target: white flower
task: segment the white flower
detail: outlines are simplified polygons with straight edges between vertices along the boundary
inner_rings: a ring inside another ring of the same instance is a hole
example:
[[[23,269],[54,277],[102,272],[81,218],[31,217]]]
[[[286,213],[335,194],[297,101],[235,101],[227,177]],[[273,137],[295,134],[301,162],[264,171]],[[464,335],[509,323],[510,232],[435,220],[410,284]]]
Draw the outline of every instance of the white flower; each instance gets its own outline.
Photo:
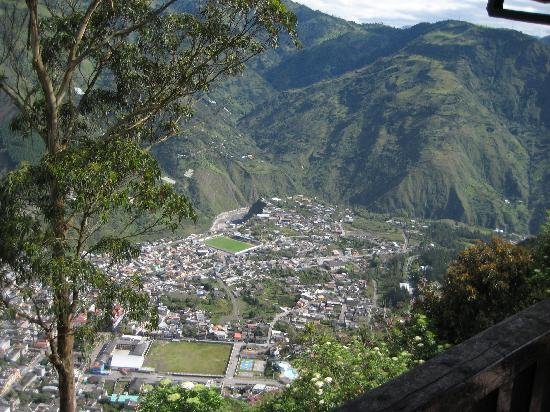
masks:
[[[322,395],[323,394],[323,390],[321,389],[320,388],[317,392],[318,395]]]
[[[417,335],[417,336],[414,337],[414,340],[417,341],[417,342],[422,340],[422,338],[421,337]]]
[[[419,347],[423,347],[424,346],[423,343],[418,343],[417,346]]]
[[[320,379],[321,377],[322,376],[318,373],[315,373],[314,375],[315,379]]]
[[[374,347],[373,350],[376,351],[380,351],[379,347]]]
[[[323,381],[316,381],[315,383],[315,387],[316,386],[319,388],[323,387],[324,384]]]
[[[421,364],[425,362],[425,361],[421,359],[417,361],[419,362],[417,363]]]
[[[194,388],[194,383],[189,381],[186,381],[181,384],[181,385],[183,388],[189,390]]]
[[[285,386],[286,388],[290,388],[291,385],[290,384],[286,384]]]
[[[167,400],[171,402],[174,402],[180,399],[181,397],[182,396],[178,393],[174,393],[167,396]]]
[[[331,383],[333,379],[331,377],[327,377],[323,380],[327,383]]]
[[[391,358],[393,361],[397,361],[399,359],[397,357],[393,357]]]
[[[319,402],[320,405],[323,405],[325,402],[322,398]]]

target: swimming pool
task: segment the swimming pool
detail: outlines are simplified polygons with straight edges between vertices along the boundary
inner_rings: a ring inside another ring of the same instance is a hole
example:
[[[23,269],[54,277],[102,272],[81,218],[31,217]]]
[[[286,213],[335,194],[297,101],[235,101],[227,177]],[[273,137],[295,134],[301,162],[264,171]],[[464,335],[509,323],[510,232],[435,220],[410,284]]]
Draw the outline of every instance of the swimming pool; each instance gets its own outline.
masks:
[[[242,371],[253,371],[254,361],[253,359],[248,359],[244,358],[240,360],[240,365],[239,369]]]

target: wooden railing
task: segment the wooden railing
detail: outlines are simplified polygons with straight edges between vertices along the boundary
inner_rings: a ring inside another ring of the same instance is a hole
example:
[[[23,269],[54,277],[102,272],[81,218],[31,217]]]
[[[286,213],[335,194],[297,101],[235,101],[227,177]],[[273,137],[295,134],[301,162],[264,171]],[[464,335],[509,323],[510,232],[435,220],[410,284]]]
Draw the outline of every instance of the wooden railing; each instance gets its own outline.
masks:
[[[519,10],[512,10],[504,7],[504,0],[488,0],[487,8],[488,16],[524,22],[542,24],[550,25],[550,15],[546,14],[530,12]],[[548,3],[548,0],[534,0],[543,3]]]
[[[389,382],[368,392],[359,398],[341,407],[339,411],[397,412],[408,411],[438,411],[445,412],[460,411],[489,412],[550,412],[550,299],[546,299],[501,322],[460,344],[449,349],[432,359]]]

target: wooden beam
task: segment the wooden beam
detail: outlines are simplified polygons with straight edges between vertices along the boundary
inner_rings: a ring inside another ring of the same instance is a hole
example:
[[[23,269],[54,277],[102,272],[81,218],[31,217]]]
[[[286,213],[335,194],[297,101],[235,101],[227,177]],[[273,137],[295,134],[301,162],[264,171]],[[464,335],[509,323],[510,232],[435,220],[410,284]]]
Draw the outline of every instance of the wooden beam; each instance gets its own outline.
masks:
[[[550,25],[550,15],[539,13],[535,13],[505,9],[504,6],[504,0],[489,0],[487,5],[487,9],[489,16],[499,18],[531,23],[540,24]],[[535,0],[546,3],[550,1],[550,0]]]

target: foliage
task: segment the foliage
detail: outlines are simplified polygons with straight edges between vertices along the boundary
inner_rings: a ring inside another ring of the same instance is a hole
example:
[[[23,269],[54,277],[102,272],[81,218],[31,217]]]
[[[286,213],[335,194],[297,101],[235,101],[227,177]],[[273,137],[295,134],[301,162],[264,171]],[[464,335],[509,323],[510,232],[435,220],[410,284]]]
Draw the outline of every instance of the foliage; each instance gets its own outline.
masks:
[[[331,410],[365,392],[386,382],[435,355],[446,347],[437,341],[429,321],[425,316],[416,314],[394,327],[388,335],[373,335],[369,333],[369,337],[352,336],[337,340],[327,329],[309,324],[297,340],[302,348],[302,352],[292,364],[299,370],[299,377],[279,393],[265,395],[253,410],[265,412],[276,411],[284,412],[319,411]],[[155,397],[156,407],[164,407],[168,402],[167,398],[172,392],[161,388],[156,391],[164,390],[164,395]],[[278,322],[275,327],[285,329]],[[174,391],[182,391],[178,387]],[[227,408],[220,406],[222,410]]]
[[[407,289],[400,287],[395,287],[391,288],[383,294],[383,300],[384,304],[392,308],[397,308],[401,309],[407,307],[411,299],[411,297]]]
[[[314,268],[299,270],[293,274],[298,276],[301,284],[308,285],[319,284],[323,284],[330,281],[331,277],[329,273],[321,269],[314,267]]]
[[[532,239],[530,247],[533,253],[534,259],[534,278],[532,281],[536,286],[533,287],[533,293],[536,299],[543,299],[550,296],[550,209],[547,213],[547,221],[542,226],[539,235]]]
[[[299,378],[291,384],[280,394],[265,397],[258,409],[262,411],[316,411],[331,410],[365,392],[390,380],[418,364],[432,357],[446,347],[438,342],[430,324],[426,317],[421,315],[415,315],[391,329],[388,335],[374,335],[368,331],[367,336],[353,336],[338,340],[321,328],[308,325],[299,340],[304,352],[293,362],[299,371]]]
[[[502,32],[454,21],[398,29],[377,25],[357,25],[293,4],[301,20],[298,31],[304,47],[298,52],[284,45],[251,61],[245,75],[234,79],[215,90],[208,90],[208,100],[203,99],[192,120],[193,136],[185,133],[154,151],[164,170],[177,179],[179,188],[189,195],[202,214],[234,209],[260,197],[308,192],[336,201],[365,206],[372,210],[433,218],[451,218],[492,228],[503,228],[509,232],[536,233],[550,202],[549,181],[546,165],[550,152],[543,142],[548,124],[546,101],[548,94],[543,68],[550,56],[548,50],[539,40],[512,31]],[[497,61],[495,76],[488,76],[484,68],[492,66]],[[190,168],[196,172],[191,179],[183,175]],[[247,154],[254,154],[254,160],[242,159]],[[399,161],[405,167],[394,168]],[[463,71],[465,63],[471,70]]]
[[[403,273],[407,259],[407,256],[403,254],[395,254],[386,259],[382,260],[377,259],[372,261],[371,264],[375,269],[372,273],[372,277],[377,280],[378,289],[378,293],[391,299],[398,297],[402,293],[401,289],[395,297],[390,293],[396,289],[399,285],[399,283],[404,281],[404,273]]]
[[[512,244],[495,236],[489,243],[479,242],[463,251],[449,267],[443,284],[439,287],[435,284],[424,283],[419,286],[422,297],[418,307],[435,323],[439,336],[452,342],[459,342],[483,330],[510,315],[533,303],[541,288],[541,278],[534,275],[533,258],[530,252],[526,248]]]
[[[253,319],[260,320],[267,322],[273,318],[276,314],[280,312],[280,306],[293,307],[298,299],[295,293],[288,292],[280,282],[268,280],[263,283],[260,288],[248,289],[242,294],[242,302],[247,306],[243,312],[243,316],[248,319]]]
[[[412,367],[433,357],[448,346],[439,342],[429,319],[424,314],[413,313],[409,318],[400,320],[398,324],[390,330],[387,339],[391,353],[398,353],[401,351],[406,351],[411,354],[410,362],[407,366]]]
[[[421,274],[417,274],[413,280],[416,284],[421,276],[425,276],[428,280],[441,282],[451,261],[456,258],[466,245],[472,244],[476,240],[488,241],[491,237],[477,229],[469,228],[463,225],[452,225],[446,222],[431,222],[426,232],[428,236],[429,242],[424,242],[421,246],[419,258],[422,265],[426,266],[426,270]]]
[[[185,387],[171,384],[169,380],[163,380],[155,387],[146,387],[147,391],[140,396],[139,412],[216,412],[220,410],[226,402],[219,392],[213,389],[208,388],[203,385],[196,385]]]
[[[540,212],[549,205],[548,178],[544,164],[549,155],[548,148],[536,147],[546,133],[546,124],[535,128],[529,119],[532,115],[544,123],[544,115],[535,114],[534,106],[524,107],[520,102],[527,97],[527,89],[521,90],[511,84],[522,84],[537,96],[548,95],[543,74],[530,76],[526,57],[544,54],[543,61],[549,62],[550,54],[538,41],[516,33],[498,33],[461,22],[449,21],[397,31],[369,26],[349,29],[346,34],[306,49],[301,53],[290,56],[269,69],[268,81],[279,90],[243,118],[240,124],[267,153],[270,161],[281,165],[282,171],[292,177],[295,184],[325,198],[361,205],[380,212],[402,213],[430,218],[447,218],[488,227],[527,232],[528,221],[533,232],[540,223]],[[495,90],[483,68],[495,61],[500,62],[495,74],[499,87]],[[533,170],[538,179],[529,180],[529,170]],[[471,68],[467,75],[462,69],[464,64]],[[530,158],[535,169],[528,168]],[[472,94],[473,78],[477,84]],[[503,55],[496,52],[507,49]]]
[[[1,310],[28,320],[41,328],[50,346],[49,358],[59,375],[60,408],[63,412],[76,409],[73,351],[75,340],[90,342],[103,320],[110,320],[115,305],[120,305],[128,318],[156,322],[156,314],[138,277],[114,277],[92,263],[92,256],[100,255],[114,263],[136,257],[140,249],[131,242],[136,235],[158,228],[174,229],[185,219],[196,220],[195,213],[189,201],[170,185],[161,183],[161,171],[149,151],[153,145],[180,133],[185,118],[191,117],[194,100],[219,80],[241,73],[245,62],[266,49],[277,45],[280,32],[287,32],[294,39],[296,17],[278,0],[230,1],[208,0],[197,2],[167,0],[163,2],[136,0],[95,0],[84,2],[26,0],[23,8],[14,2],[4,7],[0,29],[0,89],[19,111],[10,122],[11,131],[20,137],[41,138],[45,154],[32,165],[23,164],[0,181],[0,266]],[[85,326],[76,327],[75,318],[86,313],[90,307],[96,307]],[[100,230],[113,220],[122,226],[107,235]],[[28,28],[24,37],[20,27]]]
[[[27,165],[9,174],[0,183],[0,237],[4,240],[0,248],[0,261],[8,266],[4,267],[0,285],[3,290],[15,289],[22,300],[17,307],[4,300],[6,308],[37,323],[52,338],[58,316],[76,316],[94,304],[102,315],[78,330],[78,334],[90,334],[105,318],[109,318],[114,304],[123,304],[129,318],[141,319],[149,315],[149,297],[143,292],[139,278],[115,279],[93,265],[89,258],[91,253],[108,253],[114,262],[134,257],[140,251],[128,241],[136,233],[130,223],[115,237],[95,237],[100,228],[119,212],[129,216],[131,222],[149,213],[155,218],[141,230],[164,225],[172,227],[184,218],[194,218],[194,212],[186,199],[174,193],[170,186],[158,184],[160,171],[153,158],[134,143],[122,139],[101,144],[89,142],[54,155],[46,155],[38,165]],[[50,193],[52,181],[56,181],[56,192],[63,198],[64,238],[61,242],[56,233],[43,224],[44,220],[52,220],[57,217],[52,209]],[[28,303],[32,306],[32,316],[23,309]]]
[[[408,366],[411,362],[411,355],[405,351],[392,355],[387,345],[383,342],[379,346],[367,347],[356,337],[344,344],[325,336],[306,347],[304,355],[295,362],[300,374],[299,378],[280,394],[272,397],[268,397],[260,407],[261,411],[318,411],[331,410],[344,402],[353,398],[368,390],[380,385],[406,371]]]
[[[43,142],[38,136],[34,135],[24,139],[18,139],[10,138],[12,134],[7,127],[3,128],[0,128],[0,152],[4,147],[12,163],[16,165],[24,161],[27,161],[31,163],[35,163],[39,161],[45,150]],[[0,169],[2,168],[0,164]]]

